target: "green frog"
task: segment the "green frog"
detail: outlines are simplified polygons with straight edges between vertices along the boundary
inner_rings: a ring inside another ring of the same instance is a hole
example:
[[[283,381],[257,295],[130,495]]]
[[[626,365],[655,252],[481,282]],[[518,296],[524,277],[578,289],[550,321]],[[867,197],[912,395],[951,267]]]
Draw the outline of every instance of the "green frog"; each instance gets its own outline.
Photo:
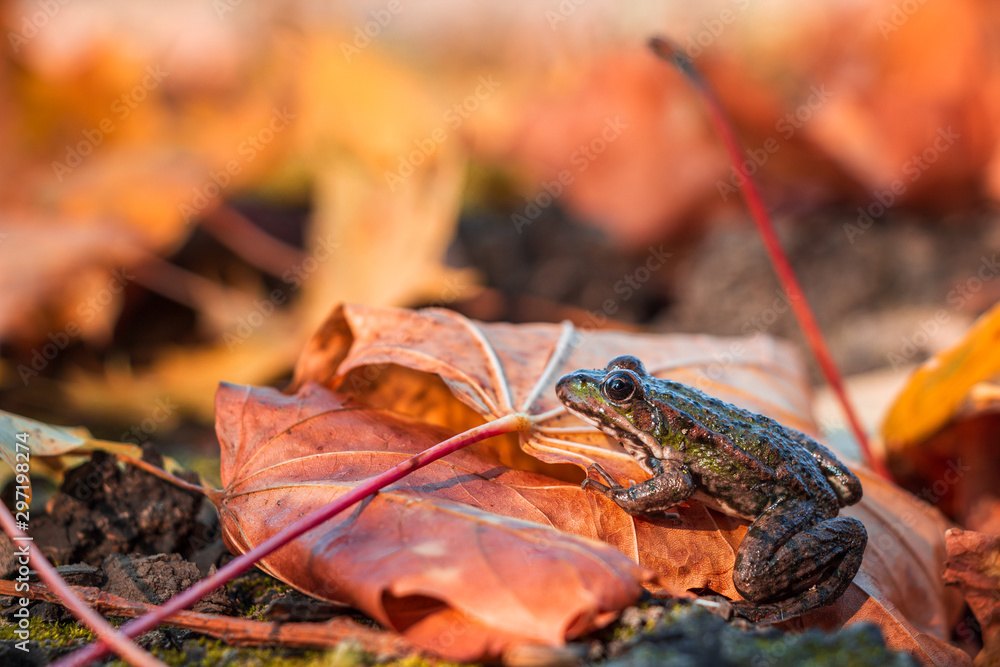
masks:
[[[803,433],[785,427],[771,418],[733,406],[686,385],[650,376],[636,357],[620,355],[603,370],[580,370],[561,377],[555,392],[568,410],[618,440],[652,478],[624,488],[596,462],[590,466],[583,486],[606,496],[631,515],[652,515],[664,512],[690,498],[723,513],[753,521],[736,554],[733,576],[735,588],[745,600],[733,602],[734,613],[760,624],[779,622],[831,603],[845,592],[860,567],[868,536],[860,520],[839,515],[840,508],[858,502],[862,496],[861,482],[832,452]],[[604,483],[589,478],[591,470],[601,477]]]

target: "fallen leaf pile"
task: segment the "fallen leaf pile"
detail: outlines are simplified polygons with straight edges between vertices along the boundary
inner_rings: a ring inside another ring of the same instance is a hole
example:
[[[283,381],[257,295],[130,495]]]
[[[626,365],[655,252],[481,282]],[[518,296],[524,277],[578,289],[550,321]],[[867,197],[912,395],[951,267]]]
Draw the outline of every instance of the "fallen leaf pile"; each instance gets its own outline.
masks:
[[[690,502],[681,506],[679,524],[628,516],[604,497],[579,490],[580,469],[595,460],[621,478],[642,479],[643,473],[617,445],[563,411],[551,388],[562,373],[581,367],[598,367],[625,351],[640,356],[653,373],[694,384],[740,405],[767,413],[807,432],[812,431],[799,363],[789,348],[763,336],[744,340],[577,331],[567,326],[483,324],[444,310],[409,311],[344,305],[333,312],[302,353],[291,393],[224,385],[218,395],[217,427],[223,447],[224,494],[218,499],[229,547],[241,553],[361,481],[465,427],[477,414],[480,422],[519,410],[535,415],[539,426],[519,443],[525,452],[543,462],[522,470],[508,447],[487,442],[441,460],[375,497],[369,504],[311,532],[263,562],[266,571],[312,595],[353,604],[440,656],[457,659],[493,657],[524,643],[557,644],[609,621],[616,610],[635,599],[640,582],[669,594],[705,588],[736,598],[731,579],[734,553],[748,525]],[[789,623],[793,627],[835,627],[864,620],[879,624],[890,647],[911,652],[929,664],[961,664],[964,654],[946,643],[960,597],[945,590],[939,574],[946,558],[943,535],[948,525],[937,511],[855,466],[865,485],[866,499],[846,512],[864,522],[871,538],[861,571],[846,595],[834,605]],[[427,404],[454,403],[420,419]]]

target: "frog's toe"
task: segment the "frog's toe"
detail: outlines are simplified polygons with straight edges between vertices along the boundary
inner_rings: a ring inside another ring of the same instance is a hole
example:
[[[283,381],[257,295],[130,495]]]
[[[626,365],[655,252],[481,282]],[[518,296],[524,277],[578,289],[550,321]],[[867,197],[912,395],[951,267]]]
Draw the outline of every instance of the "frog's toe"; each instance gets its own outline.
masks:
[[[744,600],[731,601],[732,607],[733,615],[751,622],[758,625],[769,625],[780,622],[788,618],[780,605],[770,604],[760,605]]]
[[[606,482],[608,486],[599,485],[607,489],[622,488],[620,484],[598,463],[591,463],[587,468],[588,478],[592,471],[596,473]],[[599,483],[595,482],[593,483],[597,484]]]
[[[610,498],[612,497],[612,488],[598,482],[587,477],[581,484],[581,488],[585,489],[590,489]]]

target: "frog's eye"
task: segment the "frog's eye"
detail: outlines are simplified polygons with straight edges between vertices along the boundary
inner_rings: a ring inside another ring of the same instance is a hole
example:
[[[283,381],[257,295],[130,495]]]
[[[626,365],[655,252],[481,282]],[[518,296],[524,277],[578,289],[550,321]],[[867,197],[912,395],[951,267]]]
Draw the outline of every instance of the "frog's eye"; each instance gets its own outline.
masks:
[[[627,401],[633,397],[636,392],[637,386],[634,378],[629,372],[619,371],[610,374],[605,380],[602,386],[603,391],[607,398],[614,402],[619,403]]]

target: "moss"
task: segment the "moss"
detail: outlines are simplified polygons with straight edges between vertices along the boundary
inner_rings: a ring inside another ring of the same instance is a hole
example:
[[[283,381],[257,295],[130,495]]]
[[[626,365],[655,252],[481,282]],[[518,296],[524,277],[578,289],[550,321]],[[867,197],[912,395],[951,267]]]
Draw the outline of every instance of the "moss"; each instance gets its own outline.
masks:
[[[180,649],[151,648],[151,653],[166,664],[176,666],[208,667],[216,665],[286,667],[348,667],[367,664],[363,662],[330,662],[323,651],[317,650],[312,651],[275,648],[245,647],[234,647],[217,640],[202,637],[185,641]],[[127,667],[127,663],[119,660],[108,663],[116,667]]]
[[[603,656],[611,659],[608,666],[627,667],[650,664],[671,665],[710,664],[723,666],[753,664],[763,667],[790,664],[798,664],[822,667],[840,665],[874,665],[880,667],[902,667],[916,664],[908,654],[891,652],[885,645],[879,630],[874,625],[858,624],[830,634],[812,630],[800,635],[785,633],[775,628],[763,628],[729,623],[698,605],[673,601],[627,610],[609,635],[614,637],[604,648]]]
[[[628,641],[637,635],[639,631],[635,628],[619,625],[613,627],[612,636],[612,640],[622,642]]]
[[[28,620],[28,628],[30,640],[47,646],[62,646],[86,643],[94,641],[97,637],[85,626],[78,623],[50,623],[31,616]],[[20,629],[15,623],[3,622],[0,626],[0,641],[20,641],[19,637],[14,633]]]
[[[884,644],[881,634],[876,626],[868,624],[857,624],[834,633],[828,634],[813,630],[800,635],[785,634],[770,638],[758,638],[753,645],[755,661],[761,662],[761,656],[767,658],[763,664],[799,664],[817,667],[848,665],[887,667],[914,665],[911,656],[890,651]],[[742,651],[731,651],[730,659],[736,662],[746,659]]]
[[[277,647],[234,647],[216,639],[198,636],[190,631],[172,628],[165,631],[161,628],[140,637],[138,643],[167,665],[205,667],[218,665],[254,667],[258,666],[277,667],[383,667],[459,667],[456,663],[445,662],[417,655],[389,662],[360,650],[349,641],[331,649],[318,649],[312,650]],[[48,664],[72,651],[94,641],[96,636],[80,624],[72,622],[55,623],[29,618],[30,650]],[[0,622],[0,642],[14,642],[20,639],[13,633],[17,628],[15,624]],[[127,667],[122,660],[113,660],[106,664],[118,667]],[[120,626],[126,619],[112,618],[113,625]],[[164,648],[164,645],[177,646],[179,642],[179,648]]]
[[[238,599],[242,598],[256,600],[268,594],[277,595],[283,594],[293,590],[290,586],[258,570],[253,569],[227,584],[226,589]]]

